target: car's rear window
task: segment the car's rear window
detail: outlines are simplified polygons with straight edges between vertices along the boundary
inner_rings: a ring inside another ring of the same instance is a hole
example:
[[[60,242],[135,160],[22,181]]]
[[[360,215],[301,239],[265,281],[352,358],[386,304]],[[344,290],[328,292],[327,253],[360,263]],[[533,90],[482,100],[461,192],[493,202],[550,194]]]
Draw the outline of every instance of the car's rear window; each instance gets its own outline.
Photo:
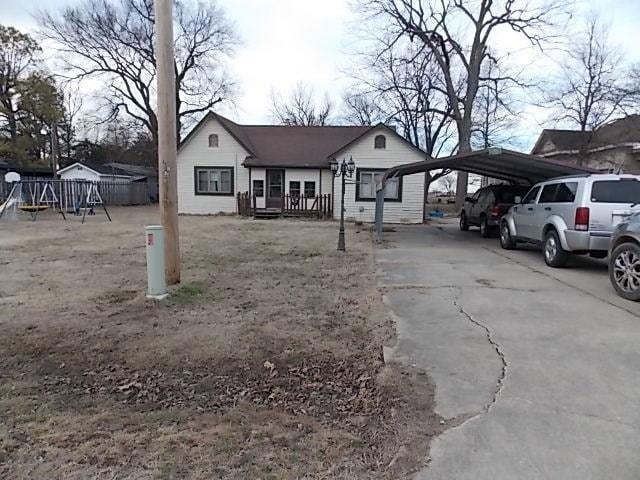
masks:
[[[504,203],[511,204],[515,203],[515,197],[518,196],[523,197],[528,191],[528,187],[512,187],[514,188],[502,189],[496,190],[497,199],[499,203]]]
[[[640,181],[632,178],[624,178],[619,180],[615,180],[597,181],[592,184],[591,197],[591,201],[597,203],[633,203],[640,202]]]

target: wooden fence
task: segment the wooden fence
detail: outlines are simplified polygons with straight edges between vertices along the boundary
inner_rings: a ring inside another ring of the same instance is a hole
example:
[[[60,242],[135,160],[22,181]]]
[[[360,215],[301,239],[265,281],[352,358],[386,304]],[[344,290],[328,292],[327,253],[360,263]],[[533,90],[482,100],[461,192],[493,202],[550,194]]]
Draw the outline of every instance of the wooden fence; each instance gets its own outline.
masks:
[[[248,191],[243,193],[238,192],[237,197],[237,204],[238,214],[242,216],[249,216],[252,214],[251,201]]]
[[[283,195],[280,210],[283,215],[288,216],[319,218],[325,219],[333,217],[333,208],[332,197],[329,193],[312,197]],[[240,215],[245,216],[249,216],[260,210],[257,206],[256,197],[251,198],[248,192],[239,192],[236,197],[237,201],[237,210]]]
[[[28,204],[38,204],[43,196],[43,191],[48,190],[45,194],[47,201],[51,198],[51,190],[55,194],[61,207],[67,210],[71,210],[76,206],[82,203],[82,198],[86,193],[89,185],[96,184],[104,204],[108,206],[119,206],[142,205],[150,203],[146,182],[131,182],[127,183],[113,182],[91,182],[80,180],[23,179],[20,183],[21,187],[22,201]],[[6,200],[13,185],[0,180],[0,204]]]

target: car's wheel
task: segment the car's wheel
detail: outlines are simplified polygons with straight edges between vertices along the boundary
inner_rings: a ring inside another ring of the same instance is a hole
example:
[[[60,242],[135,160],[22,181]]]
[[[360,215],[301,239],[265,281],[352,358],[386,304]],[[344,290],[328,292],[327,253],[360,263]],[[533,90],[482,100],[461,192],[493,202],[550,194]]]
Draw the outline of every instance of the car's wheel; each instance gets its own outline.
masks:
[[[460,221],[459,226],[461,231],[467,231],[469,230],[469,226],[465,212],[463,211],[460,216]]]
[[[543,249],[544,258],[547,265],[556,268],[560,268],[565,266],[569,257],[569,253],[563,250],[557,231],[552,229],[546,234]]]
[[[490,237],[491,233],[487,218],[484,214],[481,218],[480,223],[480,234],[483,238],[487,238]]]
[[[506,221],[503,221],[500,226],[500,242],[503,249],[511,250],[516,248],[516,241],[512,236],[508,225]]]
[[[622,297],[631,300],[636,301],[640,301],[640,246],[633,243],[623,243],[614,249],[610,257],[609,266],[609,271],[611,283],[618,294]]]

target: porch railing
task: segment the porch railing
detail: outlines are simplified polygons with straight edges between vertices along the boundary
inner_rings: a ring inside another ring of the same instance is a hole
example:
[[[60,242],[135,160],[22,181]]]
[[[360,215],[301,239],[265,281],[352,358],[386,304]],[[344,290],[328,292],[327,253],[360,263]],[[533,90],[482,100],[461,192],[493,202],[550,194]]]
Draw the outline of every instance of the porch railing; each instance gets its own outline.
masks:
[[[282,195],[280,211],[281,215],[324,219],[333,217],[333,204],[331,194],[326,194],[307,197],[303,195],[287,195]],[[257,200],[255,195],[251,197],[248,192],[239,192],[237,195],[237,209],[239,214],[243,216],[249,216],[260,210],[257,206]]]

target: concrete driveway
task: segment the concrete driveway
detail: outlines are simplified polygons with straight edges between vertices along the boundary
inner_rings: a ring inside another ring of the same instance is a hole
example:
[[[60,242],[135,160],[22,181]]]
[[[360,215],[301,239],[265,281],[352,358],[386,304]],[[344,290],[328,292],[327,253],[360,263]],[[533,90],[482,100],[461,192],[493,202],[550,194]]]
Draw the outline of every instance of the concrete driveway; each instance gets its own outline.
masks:
[[[534,250],[502,251],[497,239],[481,239],[477,231],[459,232],[455,223],[445,221],[435,225],[403,227],[386,234],[387,244],[376,251],[378,282],[397,323],[398,343],[390,356],[427,370],[436,384],[437,412],[446,419],[446,431],[432,443],[428,466],[415,478],[457,480],[606,479],[640,479],[640,305],[618,298],[609,284],[605,262],[579,257],[566,269],[551,269],[545,265],[540,252]]]

